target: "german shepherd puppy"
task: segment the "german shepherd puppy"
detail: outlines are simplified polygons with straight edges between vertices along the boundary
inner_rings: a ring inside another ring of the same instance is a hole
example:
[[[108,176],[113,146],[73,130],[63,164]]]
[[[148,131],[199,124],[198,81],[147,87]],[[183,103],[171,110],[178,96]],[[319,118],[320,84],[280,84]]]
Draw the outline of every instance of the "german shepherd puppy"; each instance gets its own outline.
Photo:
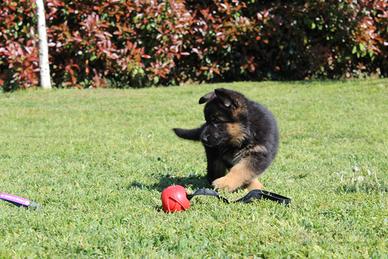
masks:
[[[257,179],[268,167],[275,157],[278,149],[279,135],[277,124],[275,119],[271,112],[260,104],[250,100],[240,93],[227,89],[219,88],[203,96],[199,100],[200,104],[206,103],[204,110],[204,114],[206,122],[198,128],[192,129],[181,129],[177,128],[173,129],[176,135],[182,138],[192,140],[201,141],[205,149],[207,160],[207,177],[209,181],[215,189],[223,189],[227,191],[232,192],[241,187],[249,190],[256,189],[261,189],[264,187]]]

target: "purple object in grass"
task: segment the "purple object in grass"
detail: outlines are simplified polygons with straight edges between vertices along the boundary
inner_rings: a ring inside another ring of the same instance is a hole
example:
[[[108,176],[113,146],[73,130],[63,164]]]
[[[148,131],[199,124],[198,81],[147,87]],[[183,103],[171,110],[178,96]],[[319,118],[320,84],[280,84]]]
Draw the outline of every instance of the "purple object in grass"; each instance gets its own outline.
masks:
[[[35,202],[28,199],[24,198],[18,196],[0,192],[0,200],[3,200],[11,203],[17,206],[21,206],[26,207],[33,208],[35,209],[39,207],[39,206],[40,205]]]

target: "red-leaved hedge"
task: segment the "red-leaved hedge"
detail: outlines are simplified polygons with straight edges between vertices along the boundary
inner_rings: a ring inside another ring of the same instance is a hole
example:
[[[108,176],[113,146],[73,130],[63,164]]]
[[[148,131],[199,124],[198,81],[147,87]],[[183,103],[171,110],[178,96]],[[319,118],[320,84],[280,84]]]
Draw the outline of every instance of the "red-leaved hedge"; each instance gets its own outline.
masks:
[[[273,79],[278,80],[296,80],[310,78],[337,78],[361,75],[376,74],[386,77],[388,69],[387,57],[388,47],[388,9],[386,0],[312,0],[272,1],[204,0],[134,1],[114,0],[99,1],[81,0],[46,0],[46,6],[51,72],[52,79],[56,86],[93,87],[111,86],[117,87],[178,84],[185,82],[202,82]],[[36,86],[39,82],[38,46],[34,0],[1,0],[0,5],[0,86],[7,90],[22,87]]]

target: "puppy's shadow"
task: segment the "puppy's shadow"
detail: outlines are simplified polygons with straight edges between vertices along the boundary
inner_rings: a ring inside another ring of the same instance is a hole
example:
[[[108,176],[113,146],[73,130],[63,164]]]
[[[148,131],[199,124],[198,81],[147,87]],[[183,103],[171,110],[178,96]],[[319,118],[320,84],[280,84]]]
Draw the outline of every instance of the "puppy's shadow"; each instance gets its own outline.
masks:
[[[210,186],[206,177],[204,176],[191,175],[183,177],[179,176],[165,175],[160,178],[159,183],[149,185],[141,183],[137,181],[135,181],[129,184],[128,189],[130,188],[149,189],[156,190],[160,192],[164,190],[167,187],[171,185],[181,185],[185,187],[186,188],[197,189],[201,188],[210,187]]]

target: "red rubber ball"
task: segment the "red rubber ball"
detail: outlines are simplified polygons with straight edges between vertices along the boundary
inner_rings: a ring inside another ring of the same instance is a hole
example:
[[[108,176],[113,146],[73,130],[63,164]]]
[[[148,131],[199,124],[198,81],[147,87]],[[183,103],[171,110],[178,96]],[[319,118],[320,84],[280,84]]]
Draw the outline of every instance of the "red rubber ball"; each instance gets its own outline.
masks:
[[[190,202],[187,198],[187,194],[185,189],[183,186],[177,185],[173,185],[168,187],[163,190],[161,195],[162,203],[163,210],[166,212],[174,212],[186,210],[190,207]]]

